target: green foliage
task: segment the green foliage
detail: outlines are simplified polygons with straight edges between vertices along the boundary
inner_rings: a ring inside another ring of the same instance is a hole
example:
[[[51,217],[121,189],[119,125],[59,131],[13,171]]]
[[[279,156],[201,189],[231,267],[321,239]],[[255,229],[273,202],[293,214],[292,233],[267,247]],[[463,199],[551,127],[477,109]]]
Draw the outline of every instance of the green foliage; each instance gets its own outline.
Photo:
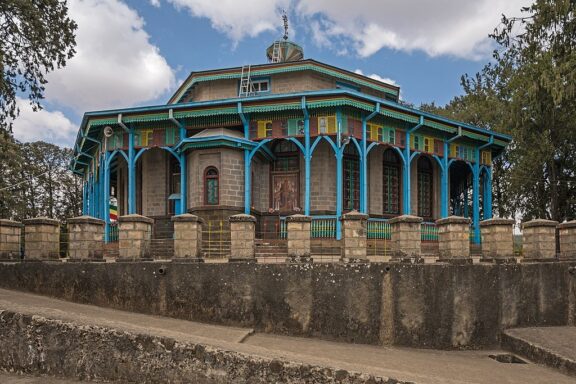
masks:
[[[68,10],[66,1],[58,0],[1,0],[0,5],[0,71],[2,75],[0,79],[0,130],[11,131],[13,121],[19,113],[16,102],[17,93],[26,95],[30,101],[34,110],[41,109],[40,102],[43,98],[46,81],[45,74],[66,65],[66,61],[74,55],[76,23],[68,17]]]
[[[538,0],[531,6],[522,9],[523,17],[510,18],[503,16],[501,25],[491,36],[497,44],[493,62],[486,65],[481,72],[472,77],[466,75],[461,79],[465,94],[455,98],[445,107],[439,107],[433,104],[423,105],[423,109],[513,135],[513,141],[504,156],[495,162],[494,185],[495,208],[500,216],[520,214],[526,219],[538,217],[561,221],[574,218],[576,205],[576,120],[573,116],[576,106],[576,2],[568,0]]]
[[[81,180],[67,169],[72,150],[43,142],[25,143],[16,142],[9,134],[0,131],[0,174],[4,177],[0,177],[0,218],[8,218],[18,220],[34,217],[45,216],[62,220],[80,215],[82,202]]]

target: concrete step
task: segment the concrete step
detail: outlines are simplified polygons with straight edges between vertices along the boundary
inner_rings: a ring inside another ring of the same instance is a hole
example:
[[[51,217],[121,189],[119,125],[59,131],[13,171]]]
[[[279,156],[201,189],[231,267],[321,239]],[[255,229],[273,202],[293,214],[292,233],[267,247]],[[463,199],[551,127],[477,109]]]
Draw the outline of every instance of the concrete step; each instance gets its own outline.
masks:
[[[558,327],[538,327],[509,329],[504,331],[501,336],[501,344],[502,348],[534,362],[548,366],[569,375],[576,376],[576,327],[570,326]]]

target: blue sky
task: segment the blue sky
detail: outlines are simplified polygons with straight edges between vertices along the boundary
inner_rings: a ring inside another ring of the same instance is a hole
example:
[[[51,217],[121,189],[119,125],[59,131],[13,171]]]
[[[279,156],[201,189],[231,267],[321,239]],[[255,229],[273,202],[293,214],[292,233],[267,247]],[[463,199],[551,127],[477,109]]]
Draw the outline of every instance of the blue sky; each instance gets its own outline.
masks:
[[[15,136],[22,141],[44,140],[63,145],[72,146],[83,113],[87,111],[143,105],[163,104],[191,71],[264,63],[266,47],[282,35],[281,9],[287,9],[290,19],[290,38],[304,47],[305,56],[352,71],[360,71],[366,75],[390,80],[400,86],[402,98],[418,106],[423,102],[445,103],[462,92],[459,82],[463,73],[475,74],[490,58],[492,46],[487,36],[499,23],[501,13],[518,16],[520,7],[530,4],[520,0],[419,0],[357,0],[353,2],[329,0],[242,0],[70,0],[70,14],[79,24],[77,54],[66,67],[49,75],[43,112],[33,112],[24,100],[20,100],[21,116],[14,124]]]

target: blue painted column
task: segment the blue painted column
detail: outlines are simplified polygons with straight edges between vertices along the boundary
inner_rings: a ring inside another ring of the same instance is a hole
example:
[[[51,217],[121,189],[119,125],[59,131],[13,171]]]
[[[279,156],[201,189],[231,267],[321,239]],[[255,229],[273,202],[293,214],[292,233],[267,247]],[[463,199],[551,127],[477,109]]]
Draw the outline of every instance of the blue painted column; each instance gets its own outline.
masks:
[[[305,97],[302,101],[303,106],[304,116],[304,150],[305,172],[305,190],[304,213],[308,217],[310,214],[310,204],[311,182],[311,162],[310,139],[310,123],[308,111],[307,112]]]
[[[244,195],[245,205],[244,214],[250,214],[251,208],[251,163],[250,150],[245,148],[244,153]]]
[[[449,203],[448,199],[449,183],[449,176],[448,153],[448,142],[444,140],[443,147],[444,152],[443,154],[441,172],[442,170],[441,177],[441,218],[445,218],[449,216],[448,209]]]
[[[106,194],[106,182],[105,177],[106,173],[105,167],[107,155],[107,151],[100,156],[100,200],[100,218],[103,219],[106,217],[108,203],[107,205]]]
[[[83,183],[82,190],[82,194],[83,198],[82,202],[82,214],[87,216],[88,212],[87,190],[87,183],[85,180]]]
[[[341,223],[340,219],[342,215],[343,207],[343,148],[339,147],[336,154],[336,193],[336,239],[339,240],[341,239]]]
[[[110,202],[110,177],[109,160],[110,154],[107,150],[104,155],[104,171],[103,186],[104,184],[103,204],[104,208],[103,213],[103,218],[105,222],[105,226],[104,239],[107,244],[109,241],[110,217],[109,200]]]
[[[180,191],[181,195],[180,214],[185,214],[187,211],[187,158],[186,154],[183,150],[179,155],[180,165]],[[186,130],[181,124],[179,128],[180,138],[180,142],[186,138]]]
[[[128,180],[128,214],[136,214],[136,181],[135,160],[134,137],[134,129],[130,128],[128,135]]]
[[[403,214],[407,215],[411,215],[411,190],[410,186],[411,182],[410,178],[410,167],[411,163],[410,154],[410,134],[407,130],[406,135],[406,139],[404,151],[404,160],[403,183]]]
[[[368,186],[367,179],[367,119],[363,118],[362,121],[362,137],[360,159],[360,167],[361,165],[360,174],[360,212],[367,213]]]
[[[492,168],[488,167],[485,175],[484,202],[484,220],[492,218]]]
[[[475,159],[473,175],[473,216],[474,238],[474,243],[479,245],[480,241],[479,213],[479,175],[480,151],[477,147],[475,150]]]

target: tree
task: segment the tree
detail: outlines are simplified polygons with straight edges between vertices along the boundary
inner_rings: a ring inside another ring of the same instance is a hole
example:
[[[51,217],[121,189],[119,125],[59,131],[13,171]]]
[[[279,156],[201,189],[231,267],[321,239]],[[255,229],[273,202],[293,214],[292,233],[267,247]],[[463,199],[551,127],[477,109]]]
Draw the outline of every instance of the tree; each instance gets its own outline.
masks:
[[[420,108],[512,135],[513,141],[503,157],[496,161],[494,167],[494,191],[497,213],[502,216],[519,213],[527,219],[538,217],[561,221],[574,218],[576,203],[576,122],[572,115],[576,105],[576,2],[569,0],[537,0],[533,5],[522,9],[524,16],[511,18],[503,16],[501,25],[491,36],[497,45],[492,62],[488,64],[475,76],[464,75],[461,81],[465,94],[455,98],[446,106],[424,105]]]
[[[0,130],[12,132],[12,122],[17,116],[19,112],[17,105],[17,95],[22,94],[27,96],[35,111],[41,108],[40,102],[43,98],[46,81],[45,75],[56,68],[60,68],[66,65],[66,61],[74,55],[76,23],[68,17],[68,8],[65,0],[1,0],[0,5],[0,67],[2,76],[0,80]]]

